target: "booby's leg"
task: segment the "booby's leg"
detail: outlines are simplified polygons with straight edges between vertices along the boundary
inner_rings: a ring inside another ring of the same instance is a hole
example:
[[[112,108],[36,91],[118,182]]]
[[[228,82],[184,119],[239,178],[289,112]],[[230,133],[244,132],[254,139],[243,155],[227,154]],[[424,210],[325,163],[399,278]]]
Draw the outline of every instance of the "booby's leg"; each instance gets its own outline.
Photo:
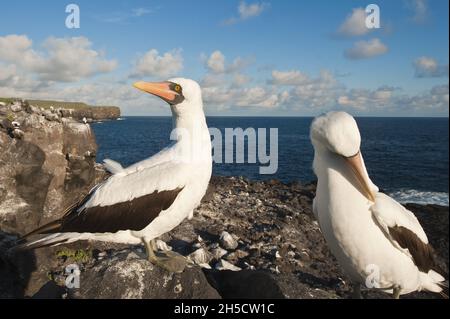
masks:
[[[351,286],[353,287],[352,298],[353,299],[362,299],[361,290],[361,285],[359,283],[355,283]]]
[[[142,239],[147,252],[148,257],[148,261],[170,272],[179,273],[183,272],[187,264],[186,258],[174,252],[169,251],[165,252],[157,252],[155,248],[156,246],[154,239],[148,242]]]
[[[396,287],[394,288],[393,289],[393,299],[400,299],[400,295],[401,289],[400,287]]]

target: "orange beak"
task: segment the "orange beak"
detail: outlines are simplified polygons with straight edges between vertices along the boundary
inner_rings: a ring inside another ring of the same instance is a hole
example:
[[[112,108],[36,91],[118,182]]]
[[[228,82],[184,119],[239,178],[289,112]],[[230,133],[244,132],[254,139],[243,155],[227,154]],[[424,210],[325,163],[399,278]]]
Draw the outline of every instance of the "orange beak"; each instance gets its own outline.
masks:
[[[168,82],[146,82],[141,81],[134,83],[133,86],[140,90],[154,95],[159,97],[164,100],[170,104],[175,100],[178,94],[170,89],[170,83]]]
[[[375,203],[375,197],[372,191],[369,186],[369,183],[367,175],[363,167],[362,158],[360,151],[357,154],[351,157],[345,158],[346,161],[349,165],[354,173],[359,185],[360,191],[366,198]]]

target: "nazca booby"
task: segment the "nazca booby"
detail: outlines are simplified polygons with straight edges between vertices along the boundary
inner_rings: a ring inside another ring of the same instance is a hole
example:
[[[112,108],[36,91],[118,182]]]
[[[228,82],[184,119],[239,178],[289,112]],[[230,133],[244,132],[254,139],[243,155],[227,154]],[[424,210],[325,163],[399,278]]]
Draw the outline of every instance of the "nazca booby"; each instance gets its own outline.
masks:
[[[153,240],[177,226],[187,217],[192,219],[193,211],[199,204],[207,189],[212,171],[211,141],[203,109],[201,88],[194,80],[175,78],[161,83],[138,82],[133,85],[142,91],[158,96],[169,104],[171,108],[174,128],[171,135],[174,143],[153,156],[128,167],[124,168],[118,163],[109,159],[104,161],[106,168],[113,174],[108,179],[94,187],[83,199],[66,210],[63,217],[39,228],[24,236],[24,238],[39,234],[48,234],[44,237],[21,245],[20,248],[36,248],[63,244],[81,240],[92,240],[130,244],[144,243],[149,257],[150,261],[174,272],[182,272],[186,263],[183,257],[170,251],[162,255],[154,252],[155,246]]]
[[[315,119],[311,125],[310,136],[315,151],[313,168],[318,180],[316,196],[313,203],[313,211],[331,251],[354,285],[354,296],[360,298],[360,285],[365,284],[370,288],[379,288],[392,293],[394,298],[398,298],[402,294],[423,290],[441,293],[444,279],[439,273],[440,269],[435,263],[433,252],[426,235],[414,214],[390,197],[380,192],[378,188],[370,179],[360,150],[361,138],[355,119],[345,112],[330,112]]]

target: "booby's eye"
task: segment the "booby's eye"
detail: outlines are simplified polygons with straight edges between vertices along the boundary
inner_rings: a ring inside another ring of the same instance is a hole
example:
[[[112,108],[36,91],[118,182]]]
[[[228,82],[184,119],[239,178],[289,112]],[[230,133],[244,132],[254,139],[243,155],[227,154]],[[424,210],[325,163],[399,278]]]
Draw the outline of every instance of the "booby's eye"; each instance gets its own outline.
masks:
[[[181,90],[181,86],[180,85],[176,85],[175,87],[175,91],[179,93]]]

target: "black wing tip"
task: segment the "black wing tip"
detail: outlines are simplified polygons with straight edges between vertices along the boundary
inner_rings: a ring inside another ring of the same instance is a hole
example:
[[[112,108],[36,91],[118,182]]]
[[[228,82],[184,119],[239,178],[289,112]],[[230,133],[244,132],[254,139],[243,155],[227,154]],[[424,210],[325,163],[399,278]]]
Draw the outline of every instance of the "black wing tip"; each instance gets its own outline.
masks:
[[[55,220],[40,227],[22,236],[19,240],[25,240],[30,237],[34,235],[43,234],[53,233],[61,227],[61,220]]]

